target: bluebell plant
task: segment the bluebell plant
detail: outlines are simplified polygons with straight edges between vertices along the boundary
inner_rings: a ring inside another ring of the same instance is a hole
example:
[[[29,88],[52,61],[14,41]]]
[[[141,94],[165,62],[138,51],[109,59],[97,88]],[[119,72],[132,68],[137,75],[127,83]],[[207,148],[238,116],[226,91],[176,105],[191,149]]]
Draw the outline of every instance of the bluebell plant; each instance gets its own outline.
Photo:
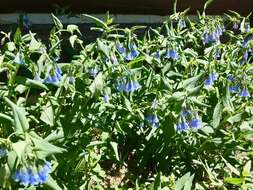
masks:
[[[44,80],[44,83],[49,84],[58,84],[62,79],[62,73],[63,75],[61,68],[58,66],[57,65],[55,70],[54,70],[52,75],[49,73]]]
[[[148,114],[145,119],[147,122],[148,120],[148,122],[151,126],[153,128],[157,128],[159,125],[159,120],[156,114]]]
[[[166,51],[165,58],[174,60],[178,60],[180,57],[177,51],[173,49],[167,49]]]
[[[208,87],[213,86],[215,81],[218,80],[218,74],[214,72],[214,73],[209,74],[207,78],[205,79],[204,84],[204,85]]]
[[[197,116],[196,118],[196,116],[193,112],[189,110],[184,107],[180,113],[179,117],[182,118],[178,121],[181,121],[176,125],[176,129],[179,133],[181,131],[185,131],[189,129],[197,129],[202,127],[202,123],[200,119],[199,120]]]
[[[187,27],[186,23],[184,19],[179,19],[178,24],[179,28],[182,29],[186,28]]]
[[[126,48],[122,46],[121,45],[120,43],[116,43],[116,48],[119,53],[123,56],[125,60],[130,61],[139,56],[140,52],[139,52],[135,43],[130,43],[130,45]]]
[[[206,44],[212,43],[214,42],[218,42],[220,41],[220,37],[223,33],[223,31],[222,27],[218,26],[215,30],[205,30],[203,36],[203,43]]]
[[[29,186],[33,186],[46,183],[48,179],[49,173],[51,172],[52,168],[52,166],[50,162],[46,161],[43,165],[38,167],[30,167],[32,166],[27,167],[23,167],[16,170],[12,176],[12,178],[15,182],[19,182],[22,185],[26,187]]]
[[[240,97],[250,97],[250,94],[247,88],[243,88],[239,94]]]
[[[187,122],[181,122],[183,123],[178,123],[176,126],[176,131],[181,132],[181,131],[185,131],[189,129],[189,126]]]
[[[99,72],[97,68],[90,68],[92,69],[88,69],[90,70],[88,71],[91,77],[92,76],[94,78],[97,76],[98,72]]]
[[[110,97],[106,92],[103,96],[103,99],[105,103],[109,103],[110,99]]]
[[[32,23],[29,17],[27,16],[29,15],[23,15],[23,19],[22,17],[24,27],[26,31],[27,29],[27,31],[31,28],[32,24]]]
[[[240,91],[240,86],[238,85],[234,85],[236,86],[229,86],[229,91],[232,93],[236,93]]]
[[[117,91],[121,92],[125,91],[126,92],[133,92],[141,88],[141,86],[137,80],[130,80],[132,79],[127,80],[123,80],[119,79],[118,81],[117,79],[116,86]]]
[[[70,84],[75,84],[75,77],[72,75],[71,74],[68,78],[69,85]]]
[[[6,149],[4,148],[0,148],[0,158],[3,157],[7,156],[7,152],[8,153]]]
[[[193,118],[195,119],[191,119],[188,123],[188,124],[190,128],[194,128],[197,129],[202,127],[202,123],[199,119]]]
[[[21,65],[25,63],[24,59],[23,58],[20,54],[21,53],[17,53],[13,61],[14,64],[20,64]]]

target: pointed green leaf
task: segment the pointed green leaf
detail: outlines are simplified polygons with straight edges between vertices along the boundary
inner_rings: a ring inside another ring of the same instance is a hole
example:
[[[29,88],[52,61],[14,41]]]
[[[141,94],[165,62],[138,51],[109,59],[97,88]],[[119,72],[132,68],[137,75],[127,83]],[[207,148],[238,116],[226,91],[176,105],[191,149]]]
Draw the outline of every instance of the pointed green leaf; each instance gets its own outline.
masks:
[[[110,142],[110,144],[112,147],[114,151],[116,159],[119,161],[120,161],[118,151],[118,143],[114,142]]]
[[[213,120],[212,124],[214,128],[218,127],[220,123],[222,112],[223,107],[222,106],[221,102],[220,101],[216,104],[213,115]]]
[[[46,105],[41,108],[43,109],[40,117],[40,118],[42,121],[51,126],[55,125],[54,124],[54,112],[52,104],[49,100]]]
[[[4,98],[7,103],[11,108],[13,112],[14,121],[15,129],[17,133],[18,134],[22,134],[28,130],[29,129],[29,125],[28,121],[26,117],[26,113],[24,109],[25,108],[19,107],[16,105],[6,97]]]

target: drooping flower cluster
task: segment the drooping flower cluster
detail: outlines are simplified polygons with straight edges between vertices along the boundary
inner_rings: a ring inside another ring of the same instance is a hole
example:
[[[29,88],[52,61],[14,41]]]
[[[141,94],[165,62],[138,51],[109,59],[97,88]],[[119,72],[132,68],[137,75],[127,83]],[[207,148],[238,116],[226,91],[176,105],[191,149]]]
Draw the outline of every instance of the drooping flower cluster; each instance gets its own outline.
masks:
[[[152,127],[153,128],[157,128],[158,126],[159,120],[156,114],[148,114],[145,119],[147,122],[148,120],[148,122]]]
[[[216,73],[211,73],[211,75],[210,73],[206,79],[205,78],[204,85],[208,87],[213,86],[215,81],[218,80],[218,74]]]
[[[90,70],[88,71],[91,77],[92,76],[94,79],[96,77],[99,71],[98,72],[97,68],[90,68],[92,69],[88,69]]]
[[[20,65],[25,64],[23,57],[19,54],[21,53],[17,53],[13,61],[14,64],[19,64]]]
[[[105,103],[109,103],[110,99],[110,96],[106,93],[105,95],[104,93],[103,99]]]
[[[223,33],[223,29],[219,26],[213,31],[210,31],[206,30],[203,35],[203,43],[206,44],[212,43],[214,42],[218,42],[220,41],[220,37]]]
[[[166,50],[165,58],[174,60],[178,60],[179,59],[179,55],[177,51],[172,49],[168,50]]]
[[[250,94],[247,88],[245,87],[241,89],[241,86],[237,84],[233,84],[237,82],[236,81],[234,77],[232,76],[234,75],[228,75],[228,77],[227,78],[230,84],[229,88],[228,86],[230,93],[236,94],[237,93],[239,97],[250,97]]]
[[[239,94],[240,97],[250,97],[250,94],[247,88],[244,88],[244,90],[243,88]]]
[[[57,84],[61,81],[62,77],[62,71],[60,67],[58,66],[57,65],[53,75],[49,74],[48,75],[44,80],[44,83],[49,84]]]
[[[240,25],[240,30],[242,33],[246,33],[250,32],[250,24],[251,23],[247,22],[246,21],[245,17],[244,17]]]
[[[183,29],[187,27],[186,23],[184,19],[180,19],[178,22],[178,25],[180,29]]]
[[[130,61],[139,56],[140,53],[139,52],[135,43],[131,43],[129,46],[129,47],[126,48],[122,46],[121,45],[120,43],[116,43],[116,48],[119,53],[123,56],[125,60]]]
[[[122,80],[118,80],[116,84],[116,87],[117,91],[121,92],[125,91],[126,92],[133,92],[141,88],[141,86],[137,80],[130,80],[126,81]]]
[[[29,15],[23,15],[22,19],[24,28],[27,32],[31,27],[32,25],[32,23],[29,17],[27,16]]]
[[[192,128],[193,129],[197,129],[202,127],[202,122],[198,119],[193,119],[187,122],[184,122],[177,124],[176,129],[178,132],[187,130]]]
[[[7,154],[7,150],[3,148],[0,148],[0,158],[3,157],[5,157]]]
[[[75,77],[72,75],[71,74],[68,78],[69,85],[70,84],[75,84]]]
[[[51,163],[47,161],[43,165],[38,168],[33,169],[29,168],[21,168],[15,171],[16,172],[12,175],[12,179],[16,182],[20,182],[19,183],[24,186],[29,186],[29,185],[33,186],[46,183],[48,179],[49,173],[51,172],[52,168]]]
[[[202,127],[202,122],[198,118],[193,116],[191,112],[185,109],[183,109],[180,115],[181,118],[182,116],[182,118],[181,122],[176,125],[176,129],[178,132],[183,131],[185,131],[189,129],[197,129]]]

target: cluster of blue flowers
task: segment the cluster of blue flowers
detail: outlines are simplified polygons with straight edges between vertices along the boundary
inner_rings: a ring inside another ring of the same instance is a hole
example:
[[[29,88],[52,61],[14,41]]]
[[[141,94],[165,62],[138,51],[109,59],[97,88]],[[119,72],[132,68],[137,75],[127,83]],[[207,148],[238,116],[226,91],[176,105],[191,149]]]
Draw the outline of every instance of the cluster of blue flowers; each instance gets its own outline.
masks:
[[[202,127],[202,122],[198,119],[194,118],[187,122],[184,122],[177,124],[176,129],[178,132],[187,130],[191,128],[193,128],[197,129]]]
[[[205,78],[204,85],[208,87],[213,86],[215,81],[218,80],[218,74],[216,73],[213,73],[209,74],[209,76],[207,78],[206,80]]]
[[[92,76],[94,79],[96,77],[99,71],[95,68],[90,68],[92,69],[88,69],[90,70],[88,71],[91,77]]]
[[[17,53],[13,61],[14,64],[19,64],[20,65],[25,64],[25,62],[21,55],[19,54],[21,53]]]
[[[120,45],[122,44],[116,43],[116,48],[119,53],[126,59],[124,60],[130,61],[139,56],[140,53],[139,52],[137,49],[137,47],[135,43],[131,43],[129,46],[129,48],[126,48],[122,46]]]
[[[192,128],[193,129],[197,129],[202,127],[202,122],[198,119],[194,117],[192,119],[192,113],[186,109],[183,109],[181,112],[181,117],[183,117],[183,121],[184,121],[186,122],[182,122],[178,124],[177,123],[176,129],[178,132],[187,130]]]
[[[167,50],[165,56],[165,58],[169,59],[178,60],[180,58],[178,52],[176,50],[170,49],[171,50]]]
[[[68,78],[69,85],[70,84],[75,84],[75,77],[72,75],[71,74]]]
[[[236,84],[235,86],[233,83],[235,82],[235,80],[233,76],[232,75],[228,75],[228,77],[227,78],[230,83],[231,83],[233,84],[231,85],[229,87],[229,91],[232,93],[238,93],[238,96],[243,97],[250,97],[250,94],[247,88],[245,87],[241,89],[240,85]]]
[[[7,150],[3,148],[0,148],[0,158],[3,157],[5,157],[7,154]]]
[[[185,20],[181,19],[178,21],[178,25],[180,29],[183,29],[187,27]]]
[[[219,26],[213,31],[208,31],[206,30],[203,35],[203,43],[206,44],[214,42],[216,42],[220,41],[220,37],[223,33],[223,29]]]
[[[109,103],[110,99],[109,95],[106,93],[105,95],[104,93],[103,99],[105,103]]]
[[[22,19],[24,27],[25,30],[28,31],[32,25],[32,23],[28,16],[27,15],[23,15]]]
[[[129,92],[133,92],[141,88],[141,86],[138,81],[134,80],[136,81],[129,80],[131,81],[126,82],[122,81],[117,81],[116,85],[116,89],[120,92],[124,92],[122,91]]]
[[[45,162],[43,166],[39,169],[35,169],[37,170],[35,171],[30,168],[24,168],[16,170],[14,174],[13,173],[12,178],[15,182],[19,182],[21,185],[25,186],[29,186],[29,185],[33,186],[46,183],[48,179],[49,173],[51,172],[52,168],[51,163],[49,162]]]
[[[148,120],[148,122],[152,127],[153,128],[157,128],[159,125],[158,126],[159,120],[157,116],[158,115],[152,114],[148,114],[145,119],[147,122]]]
[[[53,75],[50,75],[50,74],[44,79],[44,83],[49,84],[56,84],[60,82],[62,78],[62,71],[59,66],[56,66],[56,70],[55,70]]]

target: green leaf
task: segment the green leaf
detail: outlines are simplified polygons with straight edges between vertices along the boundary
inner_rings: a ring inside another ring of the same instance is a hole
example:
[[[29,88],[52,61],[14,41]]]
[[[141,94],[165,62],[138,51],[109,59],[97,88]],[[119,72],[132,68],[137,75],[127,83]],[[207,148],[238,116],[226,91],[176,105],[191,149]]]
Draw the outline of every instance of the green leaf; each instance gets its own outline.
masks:
[[[17,28],[17,29],[14,35],[14,40],[15,44],[20,44],[22,41],[21,36],[22,38],[22,34],[20,28]]]
[[[188,180],[192,181],[192,175],[191,177],[190,172],[187,173],[176,181],[175,185],[174,190],[183,190],[184,187],[187,182],[188,181],[190,181]]]
[[[216,104],[213,115],[213,120],[212,124],[214,128],[218,127],[220,123],[222,113],[223,107],[220,101]]]
[[[103,141],[93,141],[91,142],[86,146],[87,148],[92,147],[99,145],[102,145],[106,143]]]
[[[124,103],[126,107],[126,109],[130,112],[132,112],[131,102],[124,96]]]
[[[186,182],[184,186],[184,189],[182,190],[191,190],[192,188],[192,183],[194,178],[194,174],[190,176],[190,177]]]
[[[97,26],[101,27],[106,30],[108,29],[108,27],[106,23],[99,19],[93,16],[85,14],[82,15],[91,19],[95,22]]]
[[[154,184],[154,190],[161,190],[162,186],[161,188],[161,174],[159,171],[155,179]]]
[[[242,175],[244,177],[248,177],[250,175],[251,167],[251,160],[249,160],[245,165],[243,168]]]
[[[47,183],[46,181],[45,186],[48,187],[53,190],[62,190],[62,189],[57,183],[51,176],[50,174],[48,177]]]
[[[228,118],[227,121],[232,124],[236,123],[237,122],[241,121],[242,113],[239,113],[235,115]]]
[[[17,85],[15,89],[15,92],[18,92],[20,94],[24,93],[27,89],[27,87],[21,84],[19,85]]]
[[[78,36],[77,35],[72,35],[71,37],[70,35],[69,41],[72,47],[73,49],[74,47],[75,42],[78,38]]]
[[[244,178],[225,178],[224,182],[225,181],[227,183],[235,185],[239,185],[243,183],[245,180]]]
[[[31,40],[29,46],[29,50],[31,51],[35,51],[39,49],[41,47],[41,43],[36,40],[32,34],[31,35]]]
[[[48,90],[47,86],[42,83],[42,82],[30,79],[26,79],[25,81],[25,85],[29,87],[39,89]]]
[[[24,109],[25,108],[19,107],[16,105],[6,97],[4,98],[8,105],[12,108],[14,120],[15,130],[17,134],[24,134],[24,132],[28,131],[29,127],[29,124],[26,117],[26,113]]]
[[[115,154],[116,159],[119,161],[120,161],[118,151],[118,143],[114,142],[110,142],[110,144],[112,147]]]
[[[98,39],[97,40],[98,50],[99,50],[104,53],[107,57],[108,58],[110,58],[109,51],[110,53],[110,48],[109,50],[108,46],[106,46],[103,42]]]
[[[52,104],[49,100],[46,105],[41,108],[43,109],[40,117],[40,118],[42,121],[51,126],[55,125],[54,124],[54,112]]]
[[[226,165],[230,170],[232,172],[238,176],[240,176],[240,172],[226,160],[222,157],[222,159],[225,163]]]
[[[13,42],[9,42],[6,44],[7,46],[8,51],[12,51],[11,52],[15,50],[16,48],[15,43]]]
[[[98,91],[102,91],[104,86],[103,76],[102,73],[99,73],[95,78],[93,82],[90,86],[89,88],[92,93],[94,94]]]
[[[7,162],[8,166],[9,167],[11,171],[17,166],[20,160],[19,161],[17,155],[15,151],[10,151],[12,152],[8,152],[8,158]]]
[[[19,141],[17,142],[12,144],[13,149],[16,153],[18,158],[21,160],[23,155],[25,152],[27,146],[27,142],[25,141]]]
[[[10,179],[10,172],[9,168],[7,164],[6,164],[0,167],[0,187],[4,188],[5,189],[11,189],[10,186],[9,177]]]
[[[183,89],[187,88],[191,88],[195,87],[195,86],[199,80],[201,78],[203,74],[202,73],[198,75],[187,79],[181,82],[180,83],[178,87],[178,89],[183,88]]]
[[[59,30],[63,29],[63,25],[59,19],[55,16],[52,14],[52,16],[54,24],[58,30]]]
[[[50,155],[64,152],[65,150],[65,149],[58,147],[52,144],[45,140],[41,139],[32,138],[35,147],[34,150],[39,158],[45,158]]]
[[[12,123],[13,124],[14,124],[14,120],[9,116],[5,114],[1,113],[0,114],[0,123],[3,123],[7,121]]]
[[[56,130],[52,132],[50,132],[52,133],[48,135],[45,139],[46,141],[50,142],[51,141],[55,141],[61,139],[65,138],[64,137],[64,133],[62,129],[58,129],[60,130]]]
[[[71,33],[72,34],[75,32],[73,31],[77,31],[81,36],[81,32],[79,30],[77,25],[75,25],[71,24],[67,26],[67,31]]]

